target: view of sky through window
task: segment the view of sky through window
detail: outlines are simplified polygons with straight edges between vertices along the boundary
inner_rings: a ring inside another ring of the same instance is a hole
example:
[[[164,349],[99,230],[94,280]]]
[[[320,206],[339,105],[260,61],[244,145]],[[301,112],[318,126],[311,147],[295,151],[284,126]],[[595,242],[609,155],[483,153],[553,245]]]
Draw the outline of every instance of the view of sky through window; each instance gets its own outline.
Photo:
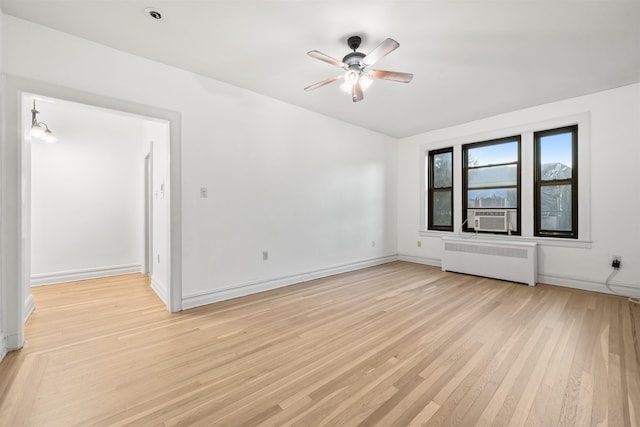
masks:
[[[542,137],[540,141],[541,147],[541,164],[561,163],[572,168],[572,133],[561,133],[563,134],[551,135]]]
[[[496,144],[468,149],[468,162],[469,166],[483,166],[487,165],[508,163],[517,161],[518,157],[518,143],[515,141],[511,142]]]

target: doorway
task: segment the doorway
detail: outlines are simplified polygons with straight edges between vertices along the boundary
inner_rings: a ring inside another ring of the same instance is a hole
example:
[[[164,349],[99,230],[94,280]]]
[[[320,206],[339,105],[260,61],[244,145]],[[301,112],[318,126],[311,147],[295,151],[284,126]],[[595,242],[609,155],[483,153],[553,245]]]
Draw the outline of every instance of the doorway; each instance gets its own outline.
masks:
[[[166,302],[169,311],[178,311],[182,309],[180,280],[181,276],[180,167],[180,113],[142,105],[36,81],[9,76],[5,76],[4,87],[5,93],[13,95],[5,97],[5,139],[2,148],[2,218],[1,231],[4,236],[0,253],[3,267],[3,297],[0,315],[5,319],[4,336],[7,350],[19,349],[24,344],[24,324],[29,314],[31,271],[31,251],[30,244],[31,222],[31,181],[30,146],[25,137],[25,124],[30,125],[30,106],[24,102],[24,95],[33,94],[66,102],[74,102],[94,108],[101,108],[165,123],[167,135],[167,174],[165,195],[167,202],[167,245],[166,252],[167,288]]]
[[[150,150],[150,133],[157,139],[166,139],[167,124],[152,122],[144,118],[86,105],[24,93],[23,104],[36,105],[39,112],[37,120],[46,121],[57,137],[57,142],[49,143],[44,139],[31,137],[28,133],[30,121],[26,123],[27,147],[30,151],[31,174],[30,181],[31,204],[30,251],[31,287],[134,273],[144,273],[147,269],[146,261],[152,251],[160,254],[162,259],[168,259],[167,255],[145,241],[145,164],[141,161]],[[162,299],[166,302],[166,280],[155,277],[160,284]],[[159,200],[158,209],[167,209],[167,200]],[[167,234],[155,231],[159,244]],[[155,181],[164,181],[166,173],[160,173]],[[167,148],[165,141],[158,141],[157,146]],[[150,176],[149,186],[154,186],[154,177]],[[158,152],[158,159],[167,153]],[[154,126],[160,128],[160,132],[154,131]],[[157,266],[159,271],[163,268],[162,264]]]

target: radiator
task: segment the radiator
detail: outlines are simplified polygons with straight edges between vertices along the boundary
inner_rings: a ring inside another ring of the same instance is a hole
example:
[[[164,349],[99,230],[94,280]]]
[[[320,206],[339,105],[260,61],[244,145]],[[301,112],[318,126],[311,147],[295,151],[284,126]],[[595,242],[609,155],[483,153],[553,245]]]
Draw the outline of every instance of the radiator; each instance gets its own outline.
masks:
[[[443,237],[442,270],[524,283],[534,287],[537,279],[537,242],[512,242],[489,240],[484,240],[477,238],[465,238]]]

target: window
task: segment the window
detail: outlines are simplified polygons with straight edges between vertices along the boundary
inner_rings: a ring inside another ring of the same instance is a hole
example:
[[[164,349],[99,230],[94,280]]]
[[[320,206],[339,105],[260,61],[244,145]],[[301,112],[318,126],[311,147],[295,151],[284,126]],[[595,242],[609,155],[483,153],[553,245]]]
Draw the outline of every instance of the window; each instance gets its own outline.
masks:
[[[503,229],[508,234],[519,234],[520,226],[520,135],[511,137],[476,143],[462,145],[463,159],[463,221],[466,221],[464,231],[473,231],[474,219],[476,212],[482,211],[485,216],[492,213],[505,212],[504,216],[505,220]]]
[[[543,131],[534,133],[535,165],[534,186],[534,208],[535,212],[534,225],[534,235],[544,237],[561,237],[578,239],[578,205],[577,140],[578,126],[571,126],[562,128]]]
[[[428,152],[428,168],[429,172],[428,181],[428,229],[432,230],[449,231],[453,231],[453,147]]]
[[[502,239],[514,234],[513,240],[533,240],[544,245],[564,247],[591,247],[590,206],[590,113],[581,113],[512,127],[507,130],[486,131],[479,135],[463,135],[448,140],[428,142],[421,146],[420,233],[425,236],[440,236],[445,232],[482,233],[489,238]]]

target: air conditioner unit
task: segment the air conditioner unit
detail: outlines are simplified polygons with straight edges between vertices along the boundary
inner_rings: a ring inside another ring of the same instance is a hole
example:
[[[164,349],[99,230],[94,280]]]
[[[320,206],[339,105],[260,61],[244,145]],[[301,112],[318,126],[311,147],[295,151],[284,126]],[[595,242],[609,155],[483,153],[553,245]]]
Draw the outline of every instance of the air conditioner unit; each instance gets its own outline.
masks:
[[[505,232],[508,230],[508,210],[476,210],[474,214],[474,228],[476,231]]]

